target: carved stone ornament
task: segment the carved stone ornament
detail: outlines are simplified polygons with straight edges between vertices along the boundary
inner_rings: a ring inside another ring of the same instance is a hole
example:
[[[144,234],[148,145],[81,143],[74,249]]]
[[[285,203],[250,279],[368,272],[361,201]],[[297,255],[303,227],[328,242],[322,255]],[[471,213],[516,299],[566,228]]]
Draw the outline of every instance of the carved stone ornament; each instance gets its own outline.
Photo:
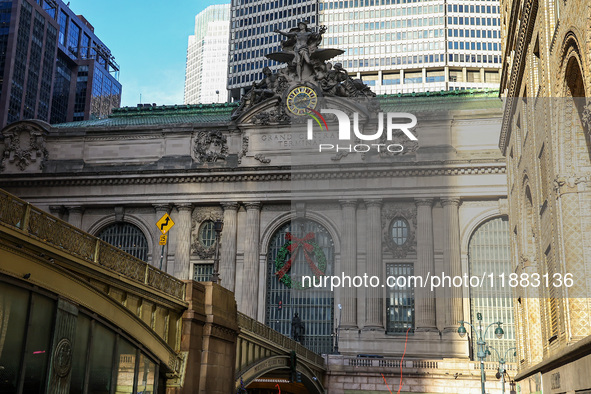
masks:
[[[254,124],[262,125],[279,124],[289,124],[291,119],[289,115],[285,112],[282,106],[280,106],[275,109],[265,112],[258,113],[254,118]]]
[[[406,258],[411,253],[416,252],[416,239],[415,237],[417,225],[417,213],[416,208],[406,208],[389,205],[385,205],[382,209],[382,228],[384,244],[392,253],[395,258]],[[393,222],[398,219],[404,219],[409,226],[407,239],[402,245],[398,245],[392,238],[391,227]]]
[[[315,29],[309,28],[307,21],[299,20],[296,26],[288,31],[273,31],[286,39],[281,42],[281,51],[266,54],[265,57],[276,62],[286,64],[283,68],[273,71],[266,67],[262,70],[264,78],[253,83],[251,87],[240,99],[240,105],[232,112],[232,119],[263,125],[274,124],[288,124],[297,119],[297,115],[307,114],[306,108],[316,105],[318,97],[341,97],[367,99],[376,96],[362,80],[351,76],[340,62],[332,63],[327,61],[345,52],[343,50],[331,48],[321,48],[322,36],[327,30],[324,25]],[[313,104],[304,98],[305,93],[315,103]],[[289,92],[294,92],[294,87],[298,89],[291,98]],[[248,114],[251,110],[257,114],[252,117]],[[293,111],[297,106],[302,111]],[[293,106],[288,105],[291,99]],[[294,100],[296,95],[299,100]]]
[[[196,254],[203,259],[208,259],[213,257],[215,253],[215,242],[209,247],[207,247],[200,242],[199,237],[199,231],[203,222],[210,221],[214,222],[219,220],[223,220],[223,211],[221,207],[196,207],[192,213],[191,246],[191,254]]]
[[[45,163],[48,158],[48,153],[45,142],[46,131],[30,125],[21,124],[3,131],[5,149],[0,164],[0,171],[5,171],[11,167],[24,171],[33,163],[37,163],[39,171],[43,169]]]
[[[411,140],[407,137],[406,137],[402,131],[398,131],[393,133],[393,138],[394,142],[400,144],[404,149],[400,152],[390,152],[385,148],[381,149],[379,155],[380,158],[385,158],[400,155],[404,155],[414,153],[418,150],[419,146],[418,141]],[[386,139],[386,135],[384,133],[379,142],[385,145],[389,145],[391,142]],[[417,128],[410,130],[414,136],[418,138],[419,133]]]
[[[219,160],[225,160],[228,155],[228,150],[227,139],[220,130],[213,131],[202,131],[198,133],[194,143],[194,153],[196,161],[203,163],[214,163]]]
[[[241,149],[238,154],[238,164],[241,164],[242,160],[243,157],[246,156],[247,151],[248,153],[249,143],[249,137],[245,135],[243,135],[242,138],[242,145]]]
[[[256,154],[254,157],[254,159],[264,164],[267,164],[271,162],[271,159],[269,159],[262,154]]]
[[[53,359],[53,368],[56,375],[62,378],[67,376],[70,373],[72,360],[72,346],[70,340],[66,338],[62,338],[55,347]]]
[[[591,131],[591,103],[590,103],[586,105],[585,106],[582,115],[582,122],[584,126],[588,133],[590,133]]]
[[[587,184],[591,183],[591,173],[584,173],[582,174],[561,174],[556,177],[553,182],[555,192],[560,195],[566,193],[579,192],[579,184]]]

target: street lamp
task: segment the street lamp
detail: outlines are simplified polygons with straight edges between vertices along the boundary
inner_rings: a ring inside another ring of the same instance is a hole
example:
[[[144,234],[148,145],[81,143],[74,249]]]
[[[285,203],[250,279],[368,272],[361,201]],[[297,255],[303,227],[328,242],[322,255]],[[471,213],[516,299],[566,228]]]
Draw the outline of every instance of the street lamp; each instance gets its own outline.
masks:
[[[221,233],[223,229],[223,222],[220,220],[216,220],[214,223],[214,230],[216,234],[216,242],[214,260],[214,265],[213,272],[210,279],[212,283],[216,283],[221,282],[219,275],[219,249],[220,239]]]
[[[339,331],[341,322],[342,310],[342,305],[340,304],[338,304],[339,312],[339,316],[336,330],[335,341],[334,353],[337,354],[339,354],[339,349],[338,345],[339,337]]]
[[[504,334],[504,332],[501,326],[502,322],[499,321],[489,324],[483,334],[482,327],[482,314],[477,312],[477,318],[479,322],[479,326],[478,330],[469,322],[463,320],[458,322],[461,325],[458,329],[458,334],[462,339],[467,333],[467,331],[463,324],[469,324],[477,334],[477,356],[480,362],[481,368],[481,393],[485,394],[485,384],[486,378],[484,368],[484,361],[487,355],[485,349],[486,344],[485,339],[489,328],[494,325],[498,325],[494,331],[497,338],[501,339]]]
[[[499,364],[499,370],[496,377],[501,379],[502,387],[502,393],[504,394],[505,392],[505,383],[504,376],[506,371],[505,368],[506,361],[508,352],[512,350],[516,351],[515,347],[507,349],[505,352],[504,357],[501,357],[499,352],[493,347],[492,346],[488,346],[487,353],[489,355],[491,354],[489,349],[493,349],[496,353],[498,358]],[[514,353],[513,352],[514,356],[516,355],[515,351]]]

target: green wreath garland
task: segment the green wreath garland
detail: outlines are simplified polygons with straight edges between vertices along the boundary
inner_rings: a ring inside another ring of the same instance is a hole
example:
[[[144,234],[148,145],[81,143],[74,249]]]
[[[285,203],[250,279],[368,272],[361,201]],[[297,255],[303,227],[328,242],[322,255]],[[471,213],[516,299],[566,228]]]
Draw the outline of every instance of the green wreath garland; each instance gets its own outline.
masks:
[[[274,262],[276,271],[282,270],[281,269],[289,259],[290,252],[289,252],[288,248],[293,242],[288,240],[280,249]],[[321,272],[325,273],[327,265],[327,261],[324,253],[320,246],[316,242],[310,241],[309,243],[313,248],[318,268]],[[298,290],[304,290],[309,288],[312,286],[302,286],[302,282],[292,281],[290,275],[286,273],[280,280],[283,283],[290,288]]]

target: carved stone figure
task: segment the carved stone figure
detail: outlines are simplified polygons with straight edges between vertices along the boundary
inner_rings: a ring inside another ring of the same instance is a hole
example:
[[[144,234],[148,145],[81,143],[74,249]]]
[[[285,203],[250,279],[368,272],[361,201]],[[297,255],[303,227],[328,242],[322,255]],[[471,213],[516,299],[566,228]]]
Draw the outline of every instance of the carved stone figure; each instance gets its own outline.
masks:
[[[288,38],[289,39],[282,44],[283,48],[293,45],[293,52],[294,56],[293,63],[296,68],[296,72],[299,80],[302,80],[302,73],[304,65],[307,64],[312,65],[311,52],[315,51],[322,38],[322,34],[327,30],[324,26],[320,28],[319,32],[317,33],[308,28],[306,22],[302,21],[298,23],[298,28],[286,33],[275,29],[275,32]]]
[[[252,88],[240,98],[241,103],[233,112],[232,119],[236,120],[259,104],[264,102],[270,105],[257,107],[257,114],[251,117],[247,117],[249,122],[257,124],[284,123],[291,123],[293,115],[302,115],[304,111],[289,114],[285,109],[286,104],[284,94],[298,88],[306,89],[318,97],[348,97],[364,99],[369,99],[376,96],[361,79],[352,79],[342,65],[338,63],[333,66],[328,60],[343,53],[343,50],[328,48],[319,48],[326,27],[322,26],[316,31],[309,28],[307,22],[301,20],[296,27],[287,32],[274,30],[288,39],[281,42],[282,50],[264,55],[269,59],[281,63],[286,63],[285,67],[274,73],[267,66],[263,70],[264,76],[263,80],[253,83]]]

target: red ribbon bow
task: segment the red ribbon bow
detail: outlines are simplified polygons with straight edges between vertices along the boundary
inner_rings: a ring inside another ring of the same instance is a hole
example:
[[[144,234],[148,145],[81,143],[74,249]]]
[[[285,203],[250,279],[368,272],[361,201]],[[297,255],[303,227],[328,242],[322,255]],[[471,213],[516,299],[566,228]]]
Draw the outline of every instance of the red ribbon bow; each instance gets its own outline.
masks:
[[[298,238],[288,232],[285,237],[287,241],[291,241],[291,244],[287,248],[291,255],[291,257],[278,272],[274,273],[281,279],[290,269],[293,262],[297,257],[298,251],[301,247],[304,251],[304,256],[310,268],[316,276],[320,276],[325,275],[314,263],[308,254],[314,252],[314,246],[308,242],[315,238],[315,234],[311,231],[302,238]]]

